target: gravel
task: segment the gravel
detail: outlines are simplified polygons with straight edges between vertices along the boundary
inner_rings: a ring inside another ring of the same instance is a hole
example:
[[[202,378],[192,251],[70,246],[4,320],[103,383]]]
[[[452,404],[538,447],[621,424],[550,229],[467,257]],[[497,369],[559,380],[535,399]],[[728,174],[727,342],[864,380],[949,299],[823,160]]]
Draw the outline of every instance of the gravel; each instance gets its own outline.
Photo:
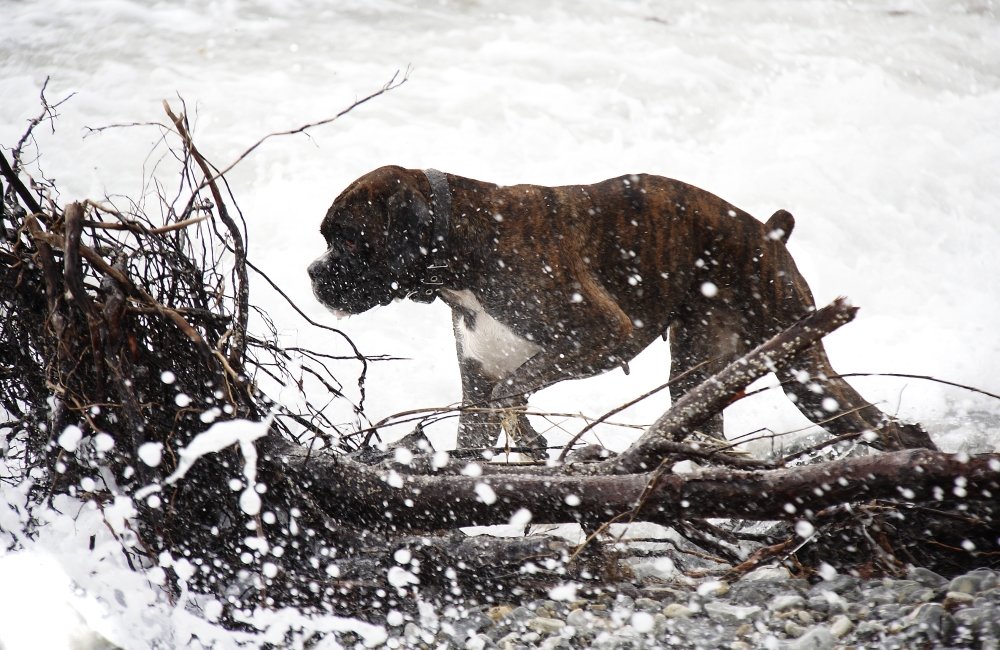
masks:
[[[607,650],[669,648],[808,650],[849,647],[882,648],[995,648],[1000,646],[1000,572],[982,568],[948,579],[923,568],[913,568],[904,579],[863,580],[846,574],[813,583],[794,578],[782,567],[759,569],[734,582],[705,581],[690,585],[620,586],[629,596],[611,589],[595,596],[573,600],[538,600],[450,610],[391,629],[388,647],[520,650],[524,648],[594,648]]]

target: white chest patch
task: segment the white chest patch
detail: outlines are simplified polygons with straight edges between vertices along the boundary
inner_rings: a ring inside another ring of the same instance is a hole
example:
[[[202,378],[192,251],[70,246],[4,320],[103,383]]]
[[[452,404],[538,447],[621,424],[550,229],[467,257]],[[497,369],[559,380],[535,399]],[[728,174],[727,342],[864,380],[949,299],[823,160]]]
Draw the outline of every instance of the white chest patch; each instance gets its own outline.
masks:
[[[503,379],[540,350],[538,345],[516,334],[509,328],[486,313],[480,302],[470,290],[454,291],[447,290],[442,292],[447,294],[447,299],[473,314],[471,318],[459,317],[455,333],[459,339],[461,354],[464,359],[474,359],[481,364],[483,372],[494,379]]]

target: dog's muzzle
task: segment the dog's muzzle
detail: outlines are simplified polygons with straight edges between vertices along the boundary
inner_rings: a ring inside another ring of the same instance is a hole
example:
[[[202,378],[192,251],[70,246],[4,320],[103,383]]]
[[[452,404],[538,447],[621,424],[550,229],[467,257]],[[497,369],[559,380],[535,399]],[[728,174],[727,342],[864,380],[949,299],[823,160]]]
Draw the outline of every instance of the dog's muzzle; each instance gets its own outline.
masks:
[[[322,279],[325,273],[324,260],[326,256],[322,256],[308,265],[307,270],[309,277],[314,284],[319,283]]]

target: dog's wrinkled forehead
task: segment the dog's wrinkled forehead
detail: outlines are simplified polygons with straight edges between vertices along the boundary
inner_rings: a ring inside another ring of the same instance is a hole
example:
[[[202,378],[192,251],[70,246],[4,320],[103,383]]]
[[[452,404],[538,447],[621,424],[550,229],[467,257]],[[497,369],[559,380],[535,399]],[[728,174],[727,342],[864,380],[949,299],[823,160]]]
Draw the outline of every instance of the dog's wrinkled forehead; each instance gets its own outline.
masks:
[[[409,208],[415,193],[404,170],[391,167],[383,167],[369,173],[356,180],[339,195],[328,211],[321,225],[321,233],[329,244],[343,236],[345,232],[355,237],[363,237],[369,245],[379,246],[393,229],[398,229],[402,210]]]
[[[321,233],[328,242],[335,240],[347,231],[353,235],[377,236],[384,229],[385,213],[385,197],[371,183],[361,183],[356,181],[339,195],[327,212],[321,224]]]

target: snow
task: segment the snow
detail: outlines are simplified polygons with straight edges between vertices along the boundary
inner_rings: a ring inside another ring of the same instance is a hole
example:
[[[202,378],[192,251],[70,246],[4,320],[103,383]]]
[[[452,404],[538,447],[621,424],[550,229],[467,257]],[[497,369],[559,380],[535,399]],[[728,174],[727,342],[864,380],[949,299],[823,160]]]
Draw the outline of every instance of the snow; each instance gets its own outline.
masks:
[[[97,452],[106,452],[112,450],[115,443],[113,437],[106,433],[101,433],[94,435],[94,447]]]
[[[75,452],[83,436],[82,430],[77,425],[68,425],[58,437],[58,443],[63,449],[69,452]]]
[[[43,552],[29,551],[14,555],[0,556],[0,575],[6,585],[17,585],[17,589],[0,589],[0,646],[8,650],[32,650],[38,648],[55,648],[66,647],[67,640],[85,648],[95,640],[85,623],[83,613],[97,604],[79,597],[73,592],[71,580],[56,557]]]
[[[525,508],[520,508],[512,514],[508,523],[509,526],[515,529],[522,529],[529,524],[532,518],[532,514],[531,511]]]
[[[463,475],[475,478],[481,476],[483,472],[481,464],[476,463],[469,463],[464,466],[461,472]]]
[[[486,505],[491,505],[495,503],[497,499],[497,495],[490,485],[480,482],[475,484],[474,490],[478,500]]]
[[[815,531],[815,526],[807,520],[798,520],[795,524],[795,531],[798,536],[806,539],[812,536]]]
[[[256,475],[255,462],[257,457],[253,442],[267,434],[273,418],[269,417],[259,423],[241,419],[225,421],[214,424],[207,430],[195,436],[189,444],[177,450],[178,460],[177,469],[164,480],[167,485],[175,483],[186,475],[198,459],[208,454],[216,453],[233,445],[238,444],[246,462],[245,475],[249,485],[253,485]]]
[[[151,467],[155,467],[159,465],[162,459],[163,444],[158,442],[148,442],[139,446],[137,452],[141,460],[147,465]]]
[[[384,84],[398,70],[410,70],[406,84],[309,135],[270,139],[228,176],[248,222],[250,256],[311,318],[329,324],[332,318],[312,297],[304,265],[323,250],[318,223],[335,196],[355,177],[382,164],[435,168],[494,182],[579,183],[635,172],[658,173],[703,186],[762,219],[784,207],[797,218],[789,246],[821,305],[844,293],[862,308],[857,319],[825,341],[839,372],[892,372],[934,376],[998,393],[1000,305],[992,285],[1000,274],[1000,195],[995,186],[1000,163],[1000,27],[995,5],[967,0],[894,0],[704,3],[594,0],[563,4],[512,0],[500,5],[445,0],[180,2],[29,0],[4,4],[4,35],[0,47],[0,143],[11,146],[38,112],[37,91],[48,74],[50,100],[77,94],[60,108],[55,135],[44,123],[36,130],[42,170],[57,180],[66,200],[142,193],[154,168],[172,188],[170,162],[147,157],[160,132],[148,126],[89,134],[83,127],[164,120],[160,100],[185,97],[200,149],[222,168],[264,134],[325,118]],[[22,553],[0,556],[1,572],[39,568],[57,590],[68,581],[105,608],[81,613],[93,630],[114,619],[113,641],[135,648],[163,639],[251,643],[260,636],[225,636],[196,610],[168,604],[153,573],[139,575],[125,567],[101,513],[66,502],[49,525]],[[366,352],[407,359],[370,364],[366,416],[373,422],[393,413],[460,400],[450,314],[442,304],[399,303],[336,323]],[[935,383],[896,377],[852,378],[859,391],[887,411],[923,423],[947,450],[997,448],[998,403],[991,398]],[[663,382],[670,354],[659,342],[623,370],[550,388],[531,399],[534,410],[597,416]],[[249,516],[257,504],[252,441],[263,425],[218,423],[185,449],[175,481],[202,455],[239,443],[246,461],[241,503]],[[759,429],[792,430],[808,425],[777,389],[730,406],[725,429],[731,437]],[[344,354],[343,341],[305,325],[264,282],[253,284],[252,301],[272,314],[284,343]],[[23,491],[0,483],[0,541],[23,529]],[[287,612],[253,619],[276,635],[285,629],[341,625],[335,618],[307,619]],[[615,417],[633,423],[651,423],[668,404],[662,393]],[[537,421],[557,444],[579,429],[583,422],[562,416]],[[591,435],[620,450],[635,436],[632,430],[601,425]],[[455,419],[444,419],[426,429],[438,447],[454,444]],[[66,430],[56,440],[68,452],[84,442],[80,431]],[[353,421],[350,404],[333,403],[334,420]],[[163,450],[144,446],[139,459],[155,467]],[[0,624],[0,640],[11,649],[16,628]],[[67,609],[64,618],[46,621],[52,632],[75,620]],[[335,370],[352,378],[358,365],[343,361]],[[378,645],[382,630],[371,629],[364,642]],[[116,606],[115,592],[126,593],[129,607]],[[274,398],[294,400],[294,394],[275,389]]]
[[[818,572],[821,578],[828,581],[834,579],[837,575],[836,569],[827,563],[824,562],[820,564]]]
[[[394,566],[389,568],[387,575],[388,581],[392,586],[402,589],[412,584],[418,584],[419,580],[414,574],[398,566]]]
[[[395,462],[404,465],[409,465],[412,463],[414,456],[412,451],[403,447],[399,447],[394,450],[394,458]]]
[[[645,634],[651,632],[654,628],[654,619],[653,615],[647,612],[634,612],[630,619],[630,623],[635,631],[641,634]]]
[[[580,586],[576,583],[568,582],[559,584],[548,590],[548,598],[555,601],[565,601],[570,602],[576,600],[577,596],[577,591]]]

